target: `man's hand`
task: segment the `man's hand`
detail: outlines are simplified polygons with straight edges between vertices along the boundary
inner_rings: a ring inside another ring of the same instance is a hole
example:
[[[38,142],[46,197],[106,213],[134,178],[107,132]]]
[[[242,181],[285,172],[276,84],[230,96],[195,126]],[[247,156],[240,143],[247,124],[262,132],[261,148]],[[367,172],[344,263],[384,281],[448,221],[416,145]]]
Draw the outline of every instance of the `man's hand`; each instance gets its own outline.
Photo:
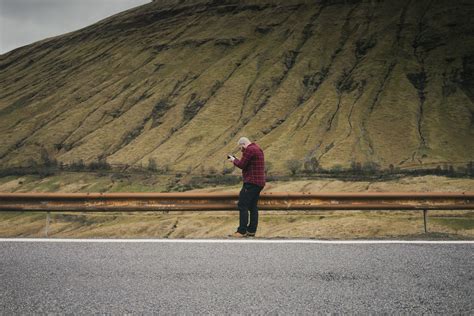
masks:
[[[236,158],[232,155],[228,154],[227,157],[227,158],[230,162],[234,162],[234,161]]]

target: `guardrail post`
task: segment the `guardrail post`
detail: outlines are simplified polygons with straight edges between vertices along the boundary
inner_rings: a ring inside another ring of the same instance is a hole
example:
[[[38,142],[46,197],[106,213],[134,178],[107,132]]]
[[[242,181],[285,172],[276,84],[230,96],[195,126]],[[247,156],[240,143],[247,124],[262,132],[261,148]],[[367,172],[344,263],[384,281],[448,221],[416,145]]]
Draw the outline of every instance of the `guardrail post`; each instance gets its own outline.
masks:
[[[45,232],[45,236],[48,237],[48,232],[50,221],[50,213],[49,211],[47,212],[46,221]]]
[[[425,233],[429,232],[427,230],[427,210],[425,209],[423,210],[424,226],[424,231]]]

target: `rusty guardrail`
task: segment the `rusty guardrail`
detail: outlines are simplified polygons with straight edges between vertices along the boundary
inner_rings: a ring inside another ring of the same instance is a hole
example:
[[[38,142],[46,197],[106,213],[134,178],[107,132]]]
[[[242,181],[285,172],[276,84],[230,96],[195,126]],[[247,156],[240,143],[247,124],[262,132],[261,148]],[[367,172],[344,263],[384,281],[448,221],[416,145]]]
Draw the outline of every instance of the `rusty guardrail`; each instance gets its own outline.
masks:
[[[47,211],[46,236],[50,219],[50,212],[67,211],[95,212],[150,211],[220,211],[237,210],[238,193],[0,193],[0,211]],[[423,210],[424,229],[427,233],[427,210],[474,210],[474,192],[450,193],[445,192],[419,193],[396,192],[386,193],[304,193],[262,193],[258,204],[260,210],[316,210],[320,211],[331,210]]]
[[[225,211],[237,209],[238,193],[0,193],[0,211],[92,211],[97,212],[120,211]],[[433,193],[408,193],[404,192],[378,193],[298,193],[287,192],[283,193],[262,193],[259,202],[259,210],[401,210],[474,210],[474,192],[450,193],[443,192]]]

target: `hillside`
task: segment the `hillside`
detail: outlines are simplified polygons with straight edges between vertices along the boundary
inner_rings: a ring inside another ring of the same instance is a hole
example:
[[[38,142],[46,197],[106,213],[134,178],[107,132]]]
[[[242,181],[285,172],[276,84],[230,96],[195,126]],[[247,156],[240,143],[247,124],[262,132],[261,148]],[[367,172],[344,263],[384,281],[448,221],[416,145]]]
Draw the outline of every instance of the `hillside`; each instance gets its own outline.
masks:
[[[390,165],[416,168],[445,163],[466,163],[474,158],[474,27],[470,19],[474,14],[474,3],[468,0],[338,1],[269,0],[237,1],[176,0],[172,1],[156,1],[111,17],[83,29],[26,46],[0,56],[0,166],[5,167],[31,164],[33,160],[40,161],[43,153],[67,164],[82,159],[87,163],[105,157],[111,164],[147,165],[151,159],[174,170],[223,169],[226,152],[236,152],[236,142],[240,136],[246,135],[261,145],[274,170],[285,170],[285,160],[317,160],[324,168],[371,162],[386,168]]]

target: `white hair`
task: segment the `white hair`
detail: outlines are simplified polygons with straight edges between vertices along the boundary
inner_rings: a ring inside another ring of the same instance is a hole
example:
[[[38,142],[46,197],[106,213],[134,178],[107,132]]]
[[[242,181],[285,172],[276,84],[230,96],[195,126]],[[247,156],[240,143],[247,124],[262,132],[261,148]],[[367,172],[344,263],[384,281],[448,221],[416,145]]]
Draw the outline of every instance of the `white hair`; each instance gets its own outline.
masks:
[[[238,142],[238,145],[246,145],[251,143],[249,139],[246,137],[241,137]]]

